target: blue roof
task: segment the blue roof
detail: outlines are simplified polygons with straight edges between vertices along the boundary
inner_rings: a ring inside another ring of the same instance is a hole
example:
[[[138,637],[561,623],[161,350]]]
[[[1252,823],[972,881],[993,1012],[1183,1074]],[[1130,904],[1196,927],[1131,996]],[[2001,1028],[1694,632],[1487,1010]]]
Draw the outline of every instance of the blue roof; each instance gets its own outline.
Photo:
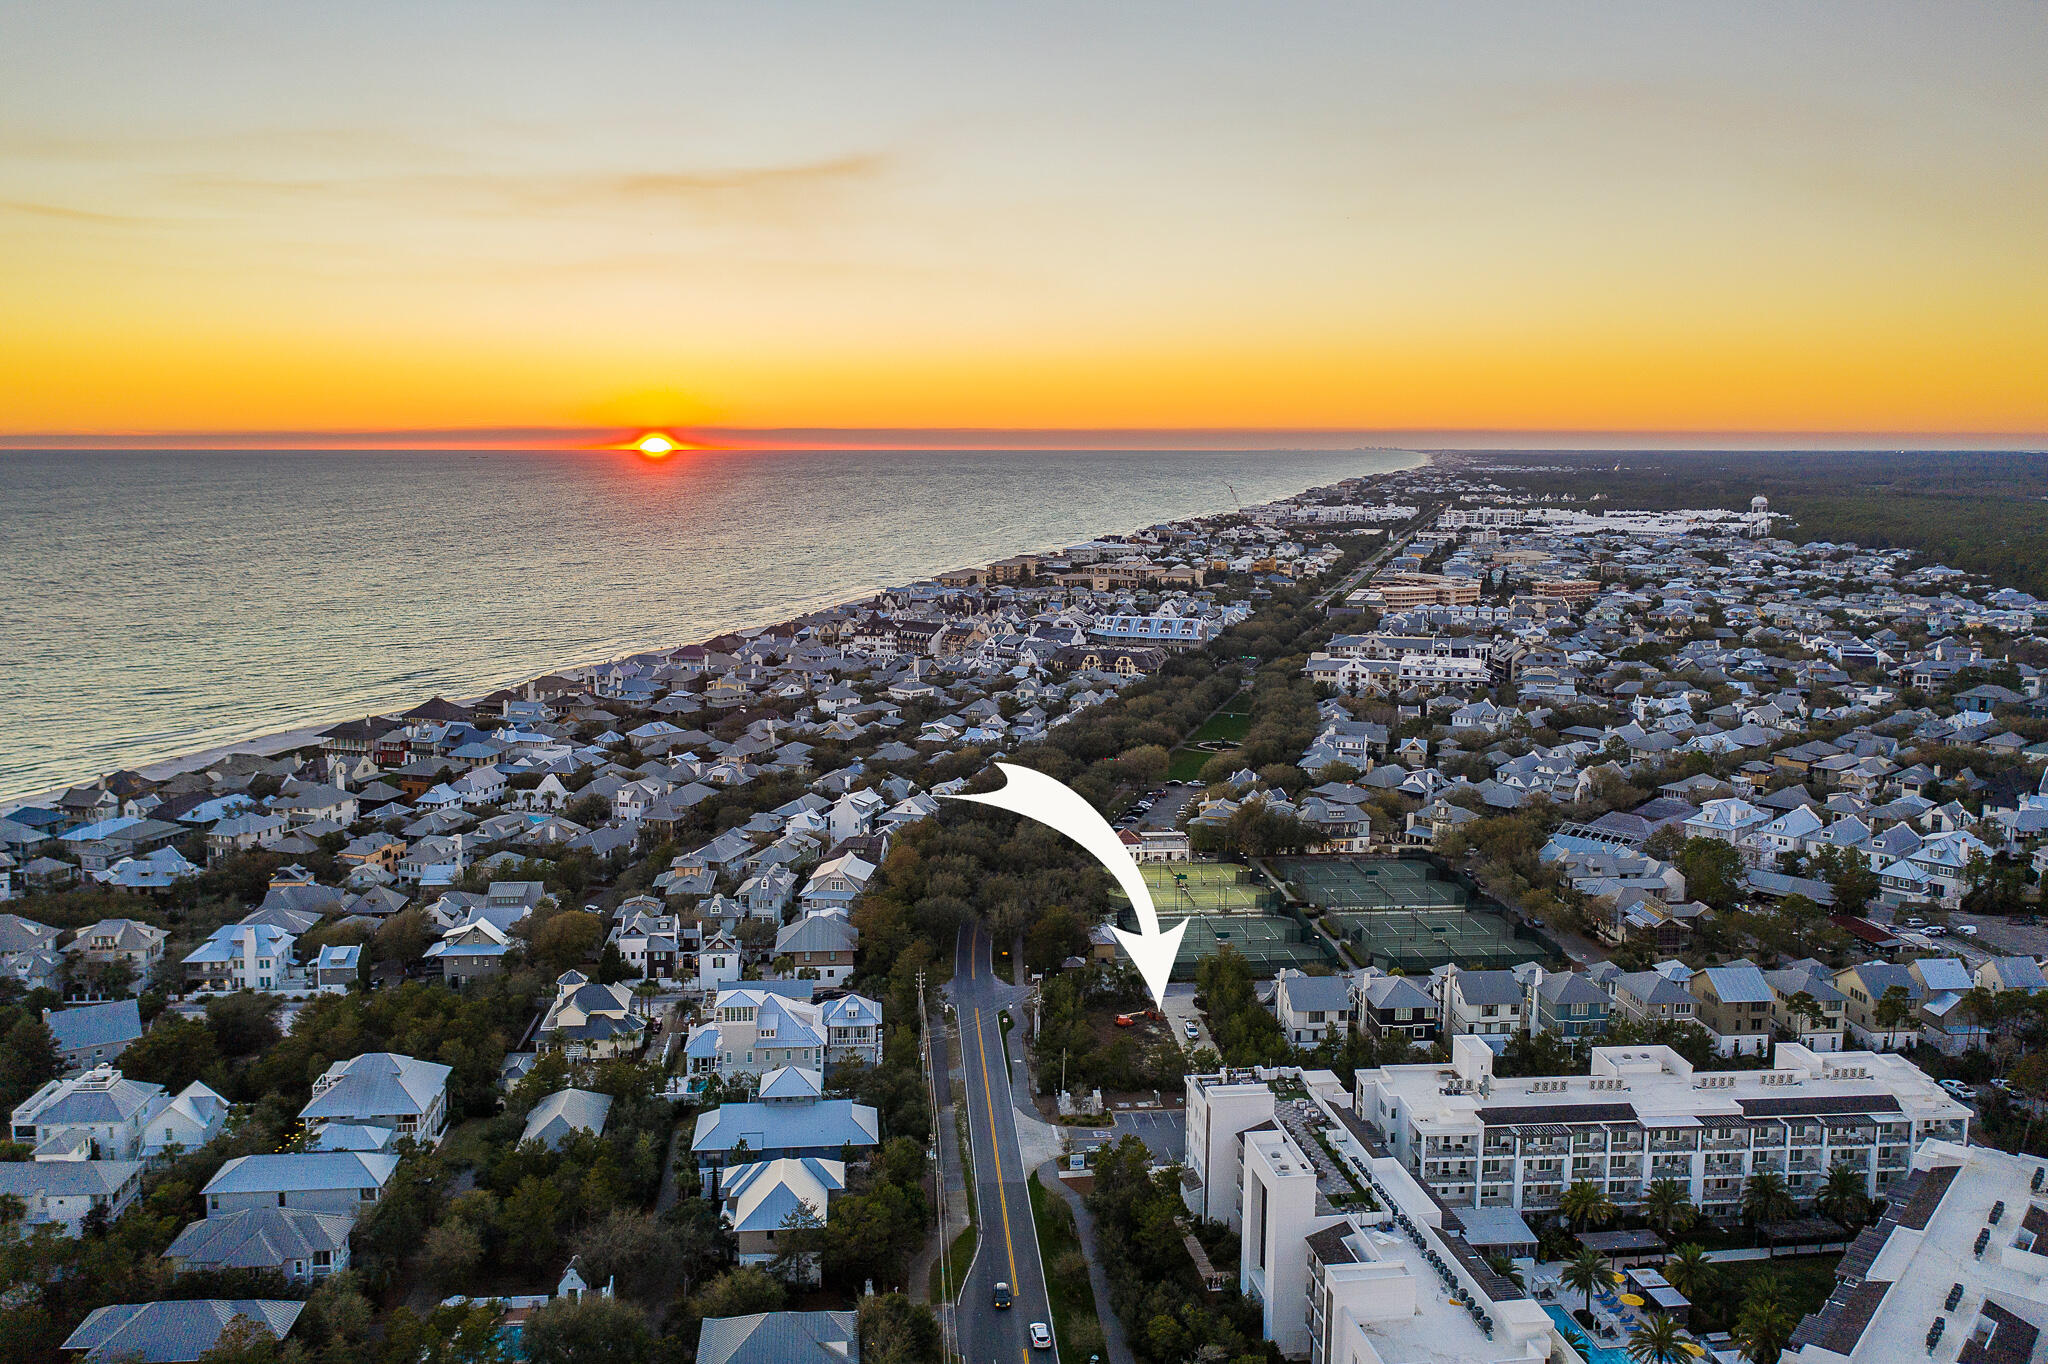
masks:
[[[137,1361],[141,1364],[178,1364],[196,1359],[214,1347],[227,1327],[239,1316],[259,1324],[279,1340],[288,1334],[305,1306],[304,1302],[273,1300],[176,1300],[106,1306],[95,1309],[64,1342],[63,1349],[83,1351],[86,1361]]]
[[[381,1152],[319,1152],[291,1154],[260,1154],[229,1159],[203,1189],[202,1194],[266,1193],[383,1187],[398,1164],[398,1155]]]
[[[143,1032],[137,1000],[128,999],[80,1006],[46,1013],[45,1021],[60,1051],[77,1051],[123,1044],[139,1039]]]
[[[692,1143],[693,1152],[726,1153],[744,1142],[751,1152],[828,1149],[845,1145],[872,1146],[879,1141],[878,1115],[875,1108],[840,1098],[803,1103],[755,1103],[727,1104],[698,1116]]]

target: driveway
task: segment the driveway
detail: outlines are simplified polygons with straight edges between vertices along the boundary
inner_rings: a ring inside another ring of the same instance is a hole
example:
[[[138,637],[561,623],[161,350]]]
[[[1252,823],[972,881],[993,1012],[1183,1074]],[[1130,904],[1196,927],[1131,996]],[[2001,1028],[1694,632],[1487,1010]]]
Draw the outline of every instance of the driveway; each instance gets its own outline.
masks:
[[[1214,1048],[1215,1044],[1207,1028],[1206,1019],[1195,1004],[1196,987],[1191,983],[1168,985],[1163,1007],[1173,1038],[1185,1048],[1190,1046]],[[1190,1022],[1195,1023],[1197,1034],[1191,1043],[1185,1028]]]

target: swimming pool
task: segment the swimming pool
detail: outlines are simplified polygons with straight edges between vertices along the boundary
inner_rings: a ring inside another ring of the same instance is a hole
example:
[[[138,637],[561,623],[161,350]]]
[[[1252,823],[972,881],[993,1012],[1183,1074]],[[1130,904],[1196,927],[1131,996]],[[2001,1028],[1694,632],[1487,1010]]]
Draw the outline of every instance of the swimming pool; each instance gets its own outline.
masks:
[[[1589,1333],[1574,1320],[1566,1309],[1554,1304],[1544,1304],[1544,1309],[1567,1335],[1568,1340],[1587,1341],[1586,1347],[1581,1352],[1587,1364],[1633,1364],[1625,1349],[1601,1345],[1592,1341]]]

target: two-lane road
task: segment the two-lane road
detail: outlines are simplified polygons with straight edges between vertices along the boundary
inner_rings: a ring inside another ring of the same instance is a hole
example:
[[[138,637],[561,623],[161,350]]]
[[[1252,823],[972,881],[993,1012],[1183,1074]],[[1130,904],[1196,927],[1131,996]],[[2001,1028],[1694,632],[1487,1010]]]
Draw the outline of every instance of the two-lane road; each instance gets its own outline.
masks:
[[[964,1078],[958,1097],[967,1112],[979,1234],[976,1256],[963,1286],[957,1317],[959,1347],[967,1364],[1029,1364],[1057,1360],[1057,1350],[1033,1350],[1028,1329],[1033,1322],[1052,1322],[1025,1170],[1018,1148],[1011,1090],[1011,1066],[999,1015],[1024,994],[993,974],[990,939],[977,928],[960,933],[951,988],[960,1030]],[[1014,1303],[1008,1311],[993,1308],[993,1288],[998,1281],[1010,1284]]]

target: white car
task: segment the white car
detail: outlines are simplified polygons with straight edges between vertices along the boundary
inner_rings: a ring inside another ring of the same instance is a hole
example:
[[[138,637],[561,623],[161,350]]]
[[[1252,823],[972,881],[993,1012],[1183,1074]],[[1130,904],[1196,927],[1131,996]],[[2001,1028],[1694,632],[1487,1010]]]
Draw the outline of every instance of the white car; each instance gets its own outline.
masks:
[[[1918,930],[1922,935],[1929,938],[1945,936],[1948,930],[1944,925],[1928,925]]]
[[[1957,927],[1955,931],[1959,934],[1965,936],[1973,937],[1977,935],[1980,929],[1975,925],[1965,924]]]
[[[1199,1037],[1199,1030],[1197,1024],[1192,1021],[1185,1022],[1185,1033],[1188,1039],[1196,1041]]]
[[[1966,1083],[1959,1080],[1946,1079],[1939,1082],[1940,1086],[1955,1097],[1967,1101],[1973,1101],[1977,1096],[1977,1091]]]
[[[1052,1346],[1052,1335],[1046,1323],[1042,1322],[1032,1322],[1029,1331],[1032,1348],[1038,1350],[1049,1350]]]

